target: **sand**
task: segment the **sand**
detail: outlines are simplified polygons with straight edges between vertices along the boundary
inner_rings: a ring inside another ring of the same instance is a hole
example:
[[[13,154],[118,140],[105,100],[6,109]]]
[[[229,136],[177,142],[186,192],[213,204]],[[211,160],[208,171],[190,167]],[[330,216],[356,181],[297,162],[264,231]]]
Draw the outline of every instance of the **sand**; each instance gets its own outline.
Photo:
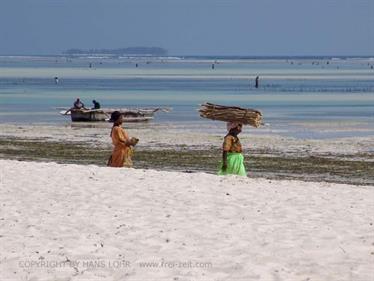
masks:
[[[0,160],[0,280],[288,280],[345,280],[366,281],[374,279],[374,187],[294,181],[280,181],[235,177],[222,177],[201,173],[195,174],[60,164]]]

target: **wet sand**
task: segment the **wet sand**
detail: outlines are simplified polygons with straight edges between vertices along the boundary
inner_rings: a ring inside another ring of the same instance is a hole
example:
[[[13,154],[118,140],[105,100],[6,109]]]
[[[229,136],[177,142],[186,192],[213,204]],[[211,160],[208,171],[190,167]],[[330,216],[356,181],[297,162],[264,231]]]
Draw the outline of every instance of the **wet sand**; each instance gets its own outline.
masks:
[[[250,130],[241,134],[241,141],[243,145],[248,173],[249,177],[265,177],[273,179],[299,179],[309,181],[324,181],[355,184],[374,184],[374,169],[372,164],[374,160],[374,138],[364,137],[329,139],[299,139],[275,135],[253,134]],[[78,124],[62,126],[34,125],[1,125],[0,144],[0,157],[4,159],[12,159],[46,161],[55,161],[59,163],[71,163],[105,165],[111,150],[111,141],[109,137],[110,124],[102,123],[94,126],[83,124]],[[130,135],[141,138],[134,157],[135,168],[191,172],[202,171],[210,173],[216,173],[221,156],[222,135],[226,132],[218,133],[204,132],[204,128],[183,130],[178,126],[171,124],[152,124],[144,125],[130,124],[126,126]]]

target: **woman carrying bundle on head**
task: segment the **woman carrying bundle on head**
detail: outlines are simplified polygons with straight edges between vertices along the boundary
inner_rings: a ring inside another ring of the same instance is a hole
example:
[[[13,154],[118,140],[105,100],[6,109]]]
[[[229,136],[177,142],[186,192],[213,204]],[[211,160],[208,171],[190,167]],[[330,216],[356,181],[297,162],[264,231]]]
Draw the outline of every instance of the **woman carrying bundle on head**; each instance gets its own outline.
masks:
[[[133,146],[135,146],[139,140],[136,138],[130,138],[125,130],[121,126],[123,122],[123,115],[118,111],[114,111],[111,115],[110,122],[113,122],[113,126],[110,135],[112,139],[112,142],[114,146],[112,154],[109,159],[107,165],[111,167],[126,167],[130,168],[133,164],[131,158],[133,154]]]
[[[220,169],[218,173],[220,175],[226,175],[230,174],[243,176],[247,176],[244,164],[244,158],[242,154],[242,147],[238,135],[241,133],[243,125],[238,122],[227,122],[227,128],[228,134],[225,136],[223,146],[223,157]]]

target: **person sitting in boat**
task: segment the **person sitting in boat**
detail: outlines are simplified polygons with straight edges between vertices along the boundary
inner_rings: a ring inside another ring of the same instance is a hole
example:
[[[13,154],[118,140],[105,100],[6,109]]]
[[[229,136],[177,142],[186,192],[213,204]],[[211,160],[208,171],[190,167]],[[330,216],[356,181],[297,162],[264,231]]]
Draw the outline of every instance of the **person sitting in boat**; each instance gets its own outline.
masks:
[[[94,106],[92,109],[100,109],[101,105],[100,107],[100,103],[95,100],[92,101]]]
[[[80,98],[77,98],[73,105],[73,107],[72,107],[65,112],[64,115],[70,114],[68,113],[75,109],[88,109],[86,108],[85,108],[83,103],[81,102]]]
[[[83,103],[84,102],[81,102],[80,98],[77,98],[73,105],[73,109],[86,109]]]
[[[125,130],[121,126],[123,122],[123,117],[122,113],[118,111],[114,111],[111,115],[110,122],[114,122],[110,135],[114,146],[113,151],[108,161],[107,165],[111,167],[125,167],[129,168],[133,166],[132,158],[133,152],[133,147],[140,141],[136,138],[130,138]]]
[[[226,175],[230,174],[243,176],[247,176],[246,170],[244,164],[244,158],[242,154],[242,146],[238,137],[242,130],[242,124],[237,122],[227,122],[227,128],[228,134],[225,136],[223,146],[223,155],[222,164],[220,169],[218,173],[220,175]]]

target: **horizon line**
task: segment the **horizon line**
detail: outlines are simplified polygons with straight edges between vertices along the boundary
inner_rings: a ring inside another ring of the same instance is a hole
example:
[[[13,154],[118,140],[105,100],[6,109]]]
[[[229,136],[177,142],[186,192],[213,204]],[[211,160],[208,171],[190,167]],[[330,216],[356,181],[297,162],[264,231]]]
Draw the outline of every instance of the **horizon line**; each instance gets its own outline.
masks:
[[[343,55],[325,54],[310,54],[304,55],[300,54],[292,55],[280,55],[276,54],[268,55],[251,55],[245,54],[232,55],[234,54],[226,55],[200,54],[173,54],[163,55],[157,56],[159,55],[141,54],[102,54],[100,55],[116,56],[121,56],[121,55],[125,56],[146,57],[166,57],[164,58],[171,57],[192,57],[229,58],[345,58],[349,57],[354,58],[369,58],[373,57],[374,59],[374,54],[351,55],[347,54]],[[32,54],[28,53],[22,54],[4,54],[0,53],[0,56],[12,56],[17,57],[26,56],[52,57],[50,56],[59,57],[76,56],[95,55],[99,55],[101,53],[93,54],[64,54],[60,53],[42,54]]]

